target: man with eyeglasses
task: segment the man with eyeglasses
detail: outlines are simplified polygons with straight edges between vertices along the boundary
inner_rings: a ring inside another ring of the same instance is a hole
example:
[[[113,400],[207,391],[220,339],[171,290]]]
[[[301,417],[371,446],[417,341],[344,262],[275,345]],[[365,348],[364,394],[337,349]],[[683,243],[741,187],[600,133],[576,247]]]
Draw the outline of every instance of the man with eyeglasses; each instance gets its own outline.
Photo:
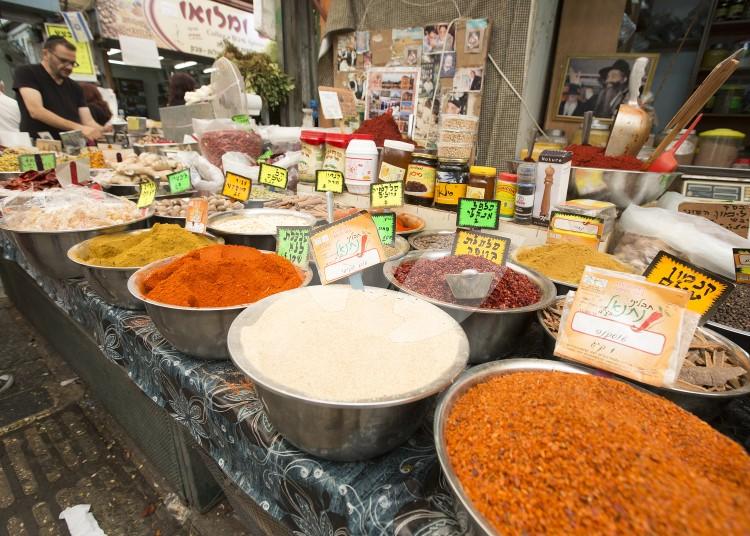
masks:
[[[59,139],[60,132],[80,130],[87,139],[95,140],[102,136],[103,127],[96,123],[85,101],[83,91],[79,84],[69,78],[76,64],[76,46],[60,36],[54,36],[47,39],[44,44],[41,64],[19,66],[14,72],[14,89],[18,95],[18,101],[21,114],[20,130],[29,133],[32,138],[38,138],[40,132],[49,132],[55,139]]]

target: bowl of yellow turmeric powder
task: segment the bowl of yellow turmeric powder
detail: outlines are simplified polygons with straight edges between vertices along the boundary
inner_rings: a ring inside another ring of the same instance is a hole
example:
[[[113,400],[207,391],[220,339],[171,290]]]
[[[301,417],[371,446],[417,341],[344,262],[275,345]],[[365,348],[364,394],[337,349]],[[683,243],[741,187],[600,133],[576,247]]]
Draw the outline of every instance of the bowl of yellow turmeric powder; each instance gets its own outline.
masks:
[[[144,303],[132,296],[127,286],[128,279],[140,268],[155,261],[181,254],[200,248],[219,243],[223,245],[223,239],[210,235],[193,233],[176,224],[157,224],[150,229],[103,235],[92,238],[79,243],[68,250],[68,258],[80,266],[91,289],[109,304],[128,309],[144,309]]]

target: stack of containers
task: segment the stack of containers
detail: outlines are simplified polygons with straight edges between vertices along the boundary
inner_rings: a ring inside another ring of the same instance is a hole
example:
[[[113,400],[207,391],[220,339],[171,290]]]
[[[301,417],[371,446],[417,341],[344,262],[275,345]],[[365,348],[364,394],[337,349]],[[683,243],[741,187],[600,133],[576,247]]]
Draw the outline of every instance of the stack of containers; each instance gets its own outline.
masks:
[[[466,160],[470,160],[473,155],[474,147],[476,143],[479,120],[478,116],[471,116],[452,114],[441,114],[438,143],[437,146],[437,153],[439,158],[445,158]]]

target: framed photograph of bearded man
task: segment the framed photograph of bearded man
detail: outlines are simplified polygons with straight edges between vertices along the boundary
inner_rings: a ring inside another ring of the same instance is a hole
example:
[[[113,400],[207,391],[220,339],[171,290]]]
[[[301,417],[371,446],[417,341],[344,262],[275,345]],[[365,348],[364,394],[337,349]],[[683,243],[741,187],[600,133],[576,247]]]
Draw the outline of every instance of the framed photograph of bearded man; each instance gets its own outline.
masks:
[[[597,56],[571,56],[567,58],[562,84],[558,89],[558,97],[553,102],[556,107],[555,120],[572,121],[581,121],[585,112],[591,110],[596,118],[611,121],[622,103],[628,101],[628,87],[633,64],[638,57],[645,57],[649,58],[645,76],[640,85],[641,95],[650,90],[653,80],[659,54],[612,54]]]

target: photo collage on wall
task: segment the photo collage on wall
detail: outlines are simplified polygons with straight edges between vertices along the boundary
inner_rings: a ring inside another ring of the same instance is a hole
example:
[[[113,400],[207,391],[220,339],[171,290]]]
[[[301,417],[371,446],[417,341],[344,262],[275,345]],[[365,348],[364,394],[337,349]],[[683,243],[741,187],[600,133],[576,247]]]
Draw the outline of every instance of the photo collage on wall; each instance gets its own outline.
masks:
[[[451,24],[438,22],[421,27],[359,31],[337,36],[335,51],[335,86],[352,89],[367,120],[390,111],[403,134],[425,147],[434,148],[437,140],[440,113],[479,116],[491,27],[488,19],[458,19]]]

